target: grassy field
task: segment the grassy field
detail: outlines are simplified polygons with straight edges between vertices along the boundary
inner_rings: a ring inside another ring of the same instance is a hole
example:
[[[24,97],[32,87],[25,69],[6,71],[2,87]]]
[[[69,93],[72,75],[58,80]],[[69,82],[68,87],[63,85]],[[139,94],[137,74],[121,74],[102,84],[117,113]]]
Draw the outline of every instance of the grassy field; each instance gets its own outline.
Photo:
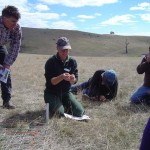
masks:
[[[45,87],[44,68],[45,63],[49,56],[47,55],[21,54],[11,69],[12,81],[13,85],[12,102],[18,107],[14,110],[6,110],[0,107],[0,150],[59,150],[131,150],[138,150],[144,128],[150,113],[150,107],[143,105],[131,105],[129,101],[130,96],[135,89],[143,83],[143,75],[138,75],[136,71],[136,66],[141,62],[141,57],[75,57],[78,62],[79,74],[79,83],[86,80],[98,69],[114,69],[117,73],[119,81],[119,85],[118,94],[115,100],[110,102],[93,102],[82,97],[81,92],[77,96],[78,100],[82,103],[86,111],[86,113],[92,119],[87,122],[77,121],[64,118],[59,119],[55,117],[49,121],[49,124],[45,124],[45,106],[43,96],[43,91]]]

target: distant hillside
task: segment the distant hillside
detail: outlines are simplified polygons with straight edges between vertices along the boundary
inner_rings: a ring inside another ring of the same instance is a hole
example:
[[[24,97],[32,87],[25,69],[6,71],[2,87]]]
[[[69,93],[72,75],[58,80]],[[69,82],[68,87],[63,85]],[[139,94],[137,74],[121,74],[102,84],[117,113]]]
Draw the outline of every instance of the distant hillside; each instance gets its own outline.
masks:
[[[70,41],[72,47],[71,54],[71,55],[76,56],[126,56],[125,52],[126,50],[126,41],[127,39],[128,47],[128,56],[139,56],[144,53],[148,53],[148,48],[150,45],[150,37],[146,36],[123,36],[107,34],[96,34],[85,32],[67,30],[49,29],[26,28],[22,28],[23,32],[23,34],[21,50],[22,53],[45,54],[51,55],[56,53],[56,42],[59,36],[66,36]]]

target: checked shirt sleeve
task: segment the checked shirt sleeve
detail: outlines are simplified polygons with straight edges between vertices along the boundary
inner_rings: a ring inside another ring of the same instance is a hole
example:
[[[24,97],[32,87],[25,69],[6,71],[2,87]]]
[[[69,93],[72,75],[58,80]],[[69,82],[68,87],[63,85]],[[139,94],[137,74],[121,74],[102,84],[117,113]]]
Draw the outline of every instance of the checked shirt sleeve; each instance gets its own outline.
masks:
[[[22,34],[21,29],[19,25],[14,29],[14,32],[13,30],[10,36],[11,40],[9,49],[8,50],[8,54],[5,58],[4,63],[11,66],[15,61],[17,57],[20,50],[21,42],[21,40]]]

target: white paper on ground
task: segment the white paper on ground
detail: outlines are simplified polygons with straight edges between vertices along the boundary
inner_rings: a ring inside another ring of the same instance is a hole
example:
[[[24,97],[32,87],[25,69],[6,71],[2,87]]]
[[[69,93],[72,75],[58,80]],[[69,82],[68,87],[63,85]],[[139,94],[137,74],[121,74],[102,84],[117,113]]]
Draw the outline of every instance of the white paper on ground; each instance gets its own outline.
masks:
[[[71,119],[76,120],[80,120],[78,121],[83,120],[89,120],[91,118],[89,116],[85,115],[84,115],[81,117],[76,117],[66,113],[64,113],[65,117]]]

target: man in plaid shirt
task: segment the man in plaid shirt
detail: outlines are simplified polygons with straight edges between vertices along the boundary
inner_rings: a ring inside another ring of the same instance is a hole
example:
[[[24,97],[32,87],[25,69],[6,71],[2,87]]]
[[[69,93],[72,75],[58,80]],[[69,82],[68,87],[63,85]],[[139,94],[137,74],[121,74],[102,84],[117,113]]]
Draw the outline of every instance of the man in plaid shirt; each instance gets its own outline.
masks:
[[[2,11],[2,16],[0,16],[0,63],[3,67],[3,69],[7,68],[10,69],[10,67],[15,61],[17,57],[20,50],[22,33],[21,31],[21,27],[19,26],[18,22],[21,16],[18,10],[15,6],[6,6]],[[3,108],[9,109],[13,109],[16,107],[11,104],[10,103],[12,86],[11,82],[11,78],[10,73],[7,80],[7,83],[1,82],[1,96],[3,100]],[[6,44],[10,43],[9,44],[9,47],[7,51]]]

